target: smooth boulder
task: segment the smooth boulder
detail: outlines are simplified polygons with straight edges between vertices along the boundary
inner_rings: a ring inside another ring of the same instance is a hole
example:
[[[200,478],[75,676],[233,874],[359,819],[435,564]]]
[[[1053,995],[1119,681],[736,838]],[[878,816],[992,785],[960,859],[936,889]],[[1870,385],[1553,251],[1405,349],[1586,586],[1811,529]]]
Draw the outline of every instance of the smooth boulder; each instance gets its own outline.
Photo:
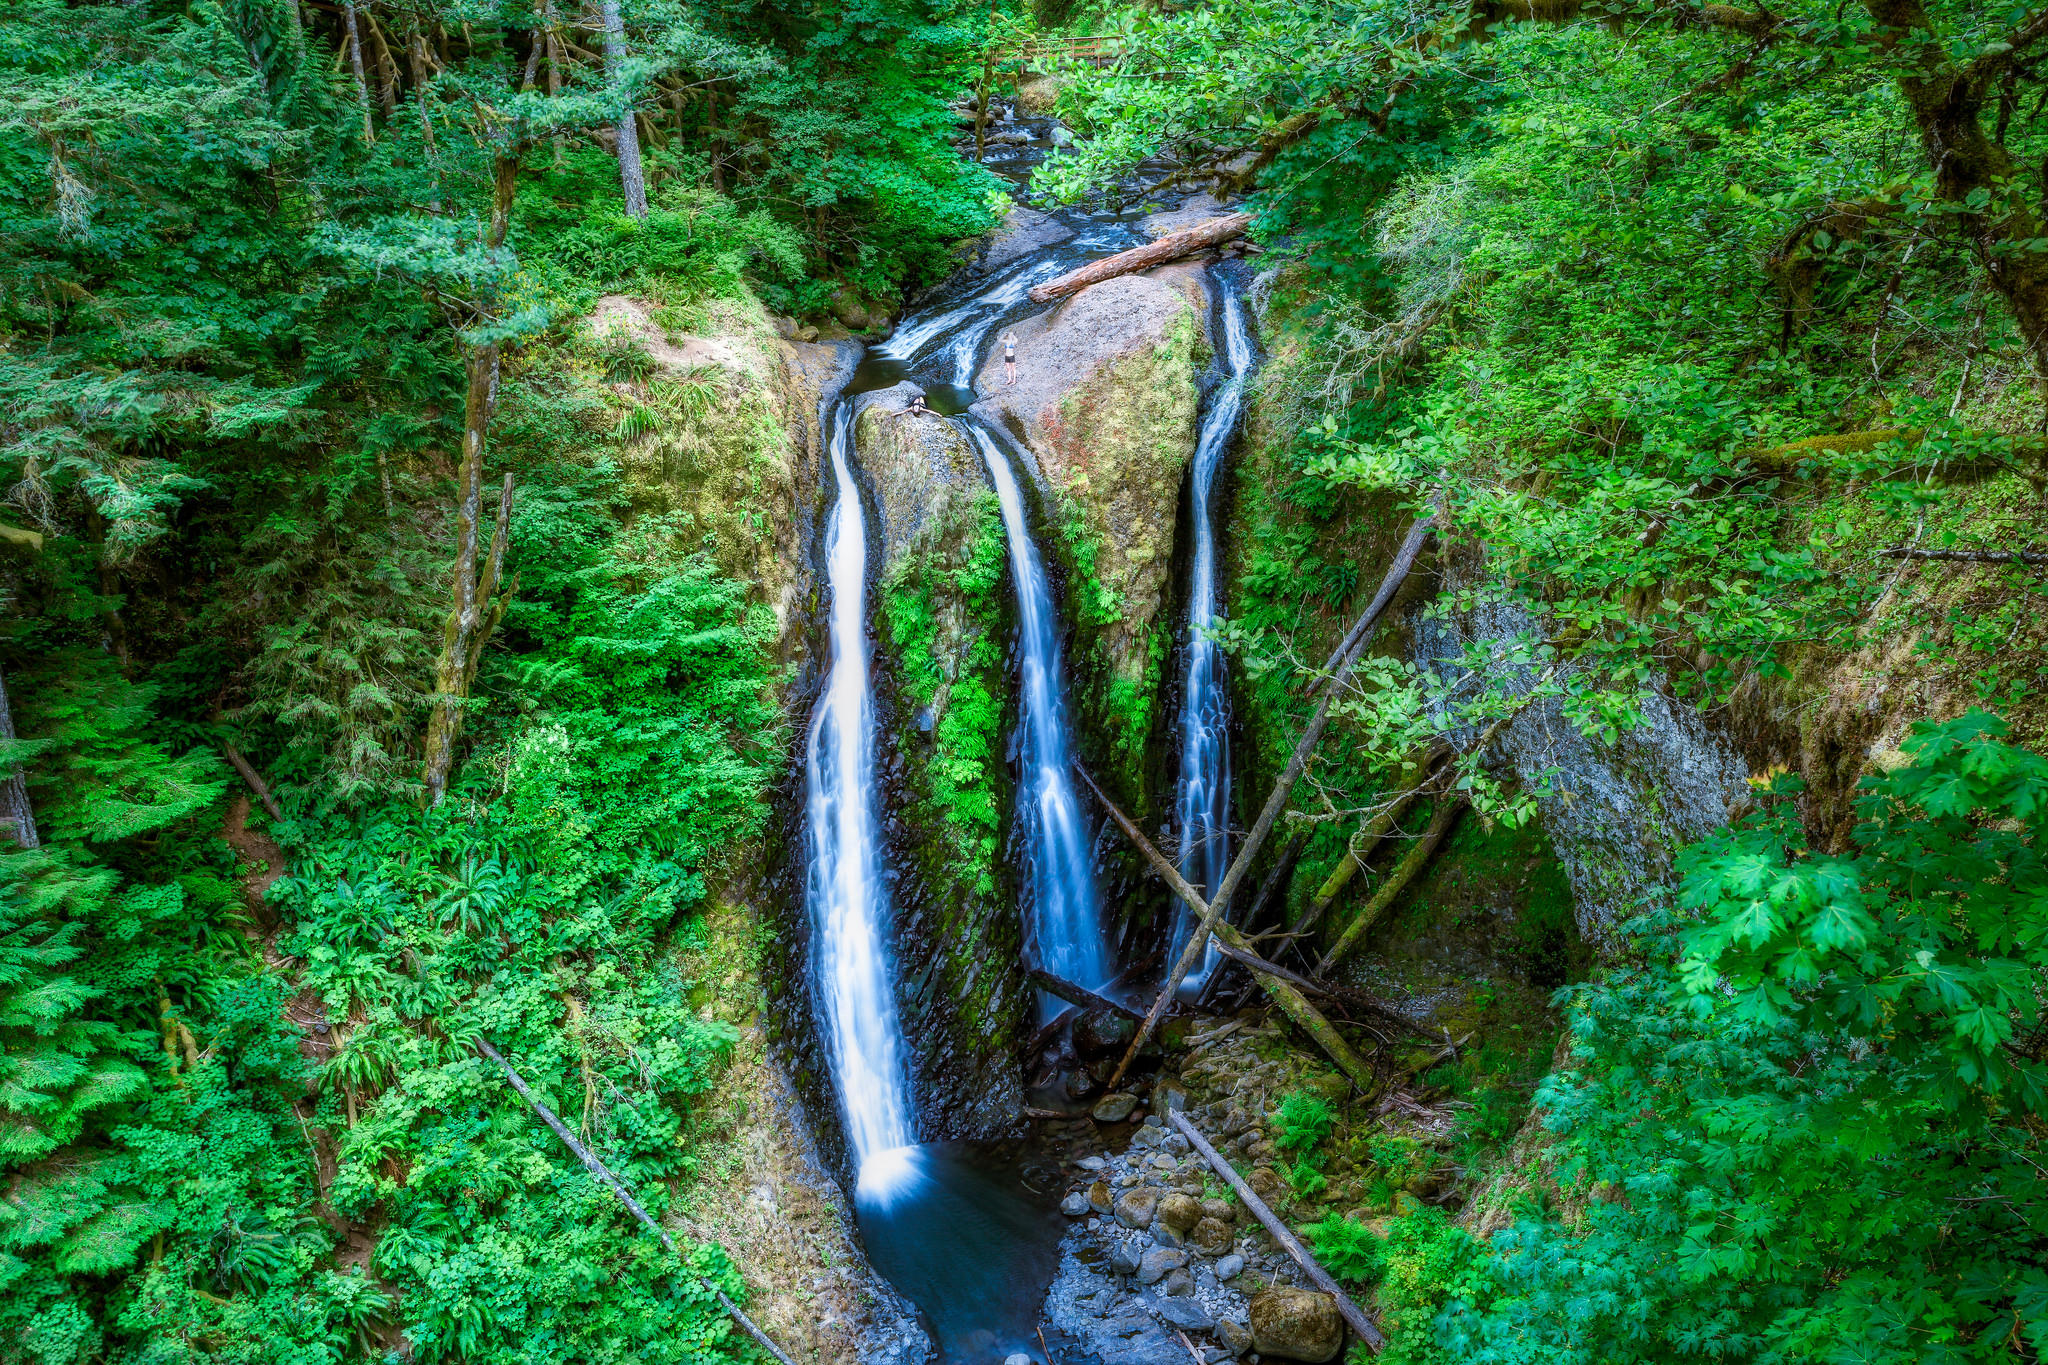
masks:
[[[1249,1305],[1249,1324],[1252,1336],[1252,1348],[1262,1356],[1320,1364],[1335,1359],[1344,1341],[1344,1324],[1331,1294],[1291,1287],[1273,1287],[1258,1295]]]
[[[1149,1187],[1138,1187],[1127,1192],[1115,1203],[1115,1215],[1119,1223],[1128,1229],[1140,1231],[1150,1228],[1159,1202],[1159,1191]]]

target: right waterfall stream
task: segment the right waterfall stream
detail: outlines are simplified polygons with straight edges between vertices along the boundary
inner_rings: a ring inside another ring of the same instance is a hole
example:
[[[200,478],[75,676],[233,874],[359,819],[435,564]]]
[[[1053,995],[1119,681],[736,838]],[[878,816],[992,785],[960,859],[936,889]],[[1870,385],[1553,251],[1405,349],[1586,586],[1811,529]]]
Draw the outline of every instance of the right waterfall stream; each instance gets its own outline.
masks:
[[[1180,844],[1179,867],[1188,883],[1212,898],[1226,873],[1230,855],[1231,769],[1228,732],[1229,714],[1224,655],[1212,632],[1221,621],[1215,524],[1217,478],[1242,414],[1244,391],[1255,360],[1239,293],[1224,292],[1219,357],[1224,373],[1204,412],[1190,474],[1192,545],[1184,660],[1181,746],[1175,808]],[[1194,928],[1193,911],[1181,905],[1166,962],[1177,960]],[[1212,938],[1200,966],[1183,981],[1183,992],[1200,992],[1220,956]]]

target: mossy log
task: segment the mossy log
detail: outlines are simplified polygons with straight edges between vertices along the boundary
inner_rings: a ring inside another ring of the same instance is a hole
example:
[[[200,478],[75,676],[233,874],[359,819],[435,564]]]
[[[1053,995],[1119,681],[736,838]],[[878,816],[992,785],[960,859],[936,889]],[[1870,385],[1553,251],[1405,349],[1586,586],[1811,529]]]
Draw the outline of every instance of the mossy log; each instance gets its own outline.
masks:
[[[1435,767],[1447,751],[1440,746],[1410,758],[1408,765],[1416,770],[1417,776],[1377,812],[1364,818],[1348,843],[1345,853],[1288,932],[1288,941],[1293,942],[1313,931],[1328,908],[1364,867],[1380,842],[1419,796]]]
[[[1422,871],[1467,804],[1462,794],[1445,798],[1422,836],[1318,964],[1318,975],[1327,975],[1334,966],[1359,940]]]

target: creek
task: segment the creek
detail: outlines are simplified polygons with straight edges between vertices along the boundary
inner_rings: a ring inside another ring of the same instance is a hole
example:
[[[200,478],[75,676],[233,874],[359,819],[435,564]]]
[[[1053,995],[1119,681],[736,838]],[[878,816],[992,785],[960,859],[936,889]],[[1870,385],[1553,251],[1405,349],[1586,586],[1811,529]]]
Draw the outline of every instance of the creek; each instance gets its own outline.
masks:
[[[1025,487],[1031,458],[973,411],[973,377],[999,327],[1036,308],[1025,296],[1035,283],[1142,241],[1116,214],[1067,214],[1068,239],[1026,253],[991,276],[954,285],[868,352],[825,416],[832,496],[823,531],[827,650],[824,675],[811,718],[805,767],[805,897],[811,934],[815,1014],[852,1167],[856,1221],[870,1262],[921,1311],[940,1359],[976,1365],[1021,1353],[1041,1361],[1045,1291],[1058,1269],[1067,1222],[1015,1143],[922,1142],[892,940],[892,887],[878,769],[870,589],[879,529],[867,511],[854,436],[860,414],[884,390],[910,380],[940,416],[901,420],[953,422],[980,457],[1000,506],[1015,606],[1018,725],[1012,748],[1016,774],[1020,899],[1027,959],[1062,979],[1096,989],[1115,975],[1092,854],[1093,821],[1077,795],[1060,614]],[[1192,477],[1197,502],[1184,743],[1179,797],[1182,829],[1196,832],[1190,864],[1203,869],[1227,852],[1228,768],[1221,657],[1205,632],[1216,617],[1216,548],[1211,513],[1216,476],[1236,423],[1251,354],[1240,302],[1231,296],[1221,310],[1224,378],[1213,392]],[[1050,1020],[1065,1004],[1043,995],[1038,1017]]]

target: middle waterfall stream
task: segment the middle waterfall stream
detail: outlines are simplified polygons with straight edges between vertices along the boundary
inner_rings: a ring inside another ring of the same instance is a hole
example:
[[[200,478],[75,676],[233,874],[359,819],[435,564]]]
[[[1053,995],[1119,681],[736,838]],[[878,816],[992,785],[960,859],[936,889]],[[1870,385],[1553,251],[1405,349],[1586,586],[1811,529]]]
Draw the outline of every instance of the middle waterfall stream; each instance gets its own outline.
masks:
[[[973,288],[901,323],[890,341],[873,348],[826,417],[833,494],[823,538],[829,633],[828,668],[810,721],[806,767],[807,887],[817,1017],[855,1173],[855,1213],[869,1260],[923,1312],[941,1360],[990,1365],[1018,1352],[1042,1359],[1036,1329],[1066,1223],[1047,1191],[1031,1189],[1017,1163],[987,1143],[920,1143],[918,1108],[897,998],[888,856],[884,846],[868,614],[871,547],[880,536],[864,509],[855,441],[857,418],[876,390],[914,379],[943,417],[902,419],[955,422],[981,458],[1001,507],[1018,618],[1019,730],[1015,744],[1026,952],[1053,975],[1094,989],[1115,974],[1092,867],[1090,822],[1077,797],[1058,612],[1042,552],[1031,534],[1023,457],[967,409],[975,370],[995,329],[1032,308],[1025,296],[1032,284],[1141,240],[1122,224],[1095,221],[1065,244],[1037,249]],[[1214,616],[1215,553],[1207,506],[1221,454],[1235,421],[1248,349],[1235,299],[1225,310],[1228,377],[1210,404],[1230,411],[1205,422],[1194,482],[1200,507],[1186,723],[1207,737],[1184,746],[1206,766],[1202,815],[1189,817],[1187,763],[1183,764],[1182,829],[1220,831],[1227,808],[1227,766],[1212,766],[1221,744],[1220,661],[1201,630]],[[1045,1017],[1061,1007],[1047,997]]]

